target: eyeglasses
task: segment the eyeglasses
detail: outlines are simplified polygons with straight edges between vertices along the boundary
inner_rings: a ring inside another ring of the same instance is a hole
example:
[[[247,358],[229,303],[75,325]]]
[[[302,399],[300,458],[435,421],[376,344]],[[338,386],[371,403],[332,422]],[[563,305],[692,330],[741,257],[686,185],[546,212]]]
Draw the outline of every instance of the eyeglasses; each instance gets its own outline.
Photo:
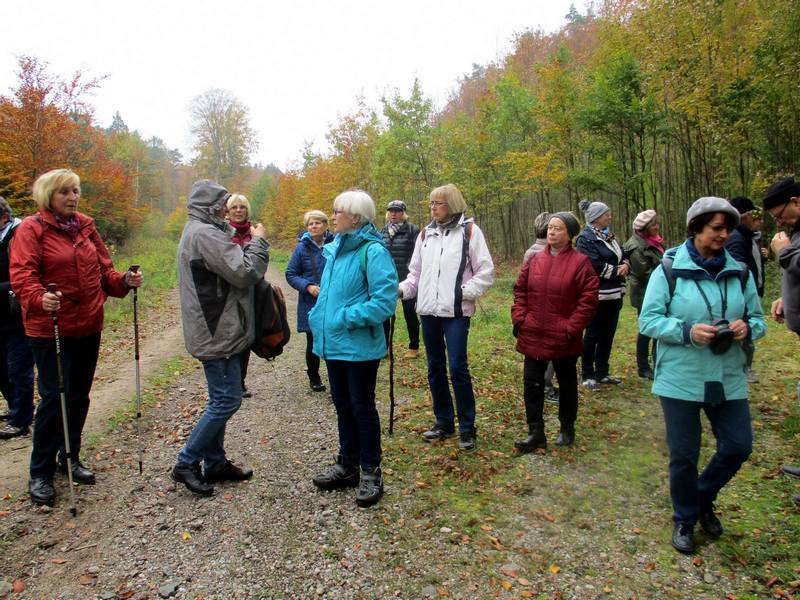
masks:
[[[447,205],[449,203],[446,201],[432,201],[429,203],[429,207],[432,208],[443,206]]]
[[[782,216],[789,204],[791,200],[785,203],[782,208],[778,213],[779,214],[775,215],[771,213],[770,214],[773,218],[775,222],[779,223],[781,220]]]

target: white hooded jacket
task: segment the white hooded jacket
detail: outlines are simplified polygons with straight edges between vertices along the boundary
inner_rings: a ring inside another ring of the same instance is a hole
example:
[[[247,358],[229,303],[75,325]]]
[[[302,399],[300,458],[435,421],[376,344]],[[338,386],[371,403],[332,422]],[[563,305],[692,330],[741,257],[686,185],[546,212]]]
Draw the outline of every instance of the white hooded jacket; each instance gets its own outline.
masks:
[[[417,238],[407,277],[400,285],[403,299],[417,298],[416,309],[418,314],[425,316],[450,317],[472,316],[475,311],[475,300],[485,293],[493,282],[493,261],[482,232],[472,219],[465,219],[463,215],[452,227],[443,227],[434,220],[422,230]]]

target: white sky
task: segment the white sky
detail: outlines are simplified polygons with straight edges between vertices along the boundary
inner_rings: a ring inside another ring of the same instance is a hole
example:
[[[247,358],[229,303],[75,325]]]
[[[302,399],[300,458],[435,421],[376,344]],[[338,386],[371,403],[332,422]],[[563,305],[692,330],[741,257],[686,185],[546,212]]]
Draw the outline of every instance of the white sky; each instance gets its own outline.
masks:
[[[355,109],[357,96],[363,95],[369,107],[377,107],[380,96],[398,89],[406,97],[416,76],[425,92],[441,108],[460,76],[471,72],[473,63],[486,64],[508,54],[514,34],[530,28],[553,32],[563,25],[572,0],[410,0],[390,2],[383,0],[289,0],[277,3],[238,0],[152,1],[124,2],[106,1],[0,0],[0,22],[5,24],[0,40],[0,94],[7,94],[16,83],[17,55],[28,54],[48,62],[52,72],[66,78],[79,68],[92,76],[109,75],[91,101],[99,125],[108,126],[115,111],[119,111],[130,129],[137,129],[145,138],[156,135],[189,158],[188,107],[193,97],[210,87],[226,88],[250,108],[251,124],[258,134],[259,148],[252,160],[285,168],[300,160],[304,140],[313,141],[317,149],[325,148],[324,135],[339,116]],[[573,0],[581,13],[585,12],[584,0]]]

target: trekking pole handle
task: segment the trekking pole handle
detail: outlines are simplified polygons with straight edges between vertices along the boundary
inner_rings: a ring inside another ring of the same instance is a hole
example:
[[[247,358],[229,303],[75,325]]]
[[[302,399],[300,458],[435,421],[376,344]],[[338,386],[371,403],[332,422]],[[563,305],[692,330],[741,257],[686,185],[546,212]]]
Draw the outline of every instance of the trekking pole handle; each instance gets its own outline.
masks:
[[[139,271],[140,267],[140,265],[138,264],[133,264],[129,267],[129,271],[133,272],[131,273],[136,273]]]
[[[53,283],[49,283],[48,285],[47,283],[47,292],[50,293],[54,293],[54,295],[57,291],[57,284]]]

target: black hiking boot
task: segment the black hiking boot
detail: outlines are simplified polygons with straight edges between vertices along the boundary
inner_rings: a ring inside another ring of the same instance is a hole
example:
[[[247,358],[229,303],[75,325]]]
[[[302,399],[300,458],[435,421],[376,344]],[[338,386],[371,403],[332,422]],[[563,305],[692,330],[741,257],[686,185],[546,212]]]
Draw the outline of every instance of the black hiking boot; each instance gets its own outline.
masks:
[[[529,453],[536,449],[545,449],[547,446],[547,442],[544,430],[544,422],[529,423],[529,433],[526,439],[514,441],[514,447],[522,453]]]
[[[219,483],[226,481],[237,482],[251,479],[254,471],[249,468],[243,468],[236,465],[227,459],[225,465],[221,468],[210,472],[206,471],[204,475],[205,481],[209,484]]]
[[[718,539],[723,534],[724,530],[720,520],[715,513],[713,503],[702,508],[699,515],[699,522],[704,532],[712,539]]]
[[[679,523],[675,523],[674,526],[671,541],[673,547],[678,551],[685,554],[693,554],[697,548],[693,536],[693,526]]]
[[[337,456],[335,464],[312,478],[312,482],[317,488],[330,491],[346,487],[356,487],[359,483],[359,469],[355,466],[344,466],[341,456]]]
[[[459,447],[461,450],[470,451],[475,450],[477,443],[477,438],[475,429],[468,431],[464,431],[460,432]]]
[[[191,464],[177,463],[171,472],[171,477],[175,482],[184,484],[188,490],[198,495],[205,496],[211,496],[214,492],[214,487],[207,482],[203,475],[199,464]]]
[[[322,382],[320,376],[310,377],[309,382],[310,387],[313,392],[326,392],[326,386]]]
[[[448,439],[456,436],[454,429],[448,430],[443,425],[436,423],[427,431],[422,434],[425,441],[431,442]]]
[[[94,473],[83,465],[79,460],[72,460],[72,478],[73,482],[83,485],[93,485],[97,482]],[[60,455],[57,464],[59,471],[64,474],[67,474],[67,466],[66,459]]]
[[[556,441],[556,445],[561,446],[570,446],[574,444],[575,440],[575,434],[574,425],[563,425],[562,423],[559,435]]]
[[[29,493],[32,502],[37,505],[44,505],[53,507],[55,502],[55,492],[52,477],[34,477],[29,480]]]
[[[384,493],[384,489],[381,468],[376,468],[362,470],[359,485],[356,494],[356,502],[359,507],[365,508],[373,505],[379,501]]]

